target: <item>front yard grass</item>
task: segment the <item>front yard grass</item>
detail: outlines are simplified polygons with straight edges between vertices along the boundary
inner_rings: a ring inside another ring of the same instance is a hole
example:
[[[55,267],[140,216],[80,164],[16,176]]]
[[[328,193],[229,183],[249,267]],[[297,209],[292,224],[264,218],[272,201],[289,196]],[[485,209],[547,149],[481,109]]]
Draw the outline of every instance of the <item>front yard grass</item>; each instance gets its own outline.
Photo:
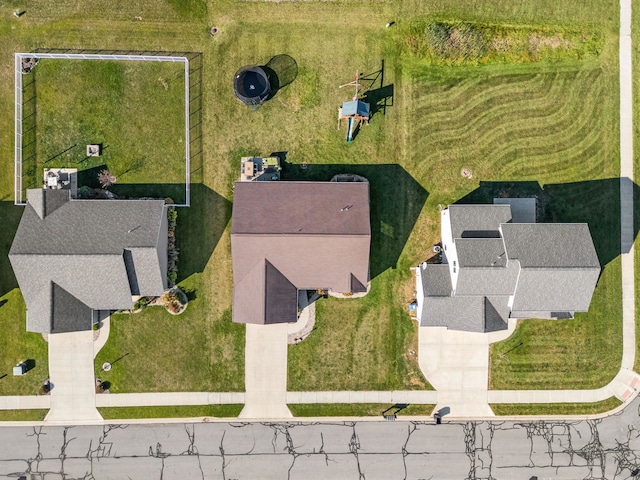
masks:
[[[608,412],[621,405],[622,402],[615,397],[611,397],[603,401],[591,403],[577,403],[533,404],[491,404],[490,406],[496,415],[504,416],[525,415],[586,415],[603,413]]]
[[[289,404],[288,407],[294,417],[344,417],[367,416],[378,416],[395,414],[399,416],[428,416],[432,414],[435,405],[427,404],[410,404],[399,408],[394,405],[384,404],[355,404]]]
[[[4,410],[0,411],[0,422],[10,422],[33,421],[43,421],[49,411],[45,409],[35,409],[33,410]]]
[[[244,405],[231,404],[225,405],[204,405],[182,406],[164,406],[142,407],[106,407],[98,408],[99,412],[105,420],[156,418],[190,418],[207,417],[230,418],[237,417],[241,411]]]

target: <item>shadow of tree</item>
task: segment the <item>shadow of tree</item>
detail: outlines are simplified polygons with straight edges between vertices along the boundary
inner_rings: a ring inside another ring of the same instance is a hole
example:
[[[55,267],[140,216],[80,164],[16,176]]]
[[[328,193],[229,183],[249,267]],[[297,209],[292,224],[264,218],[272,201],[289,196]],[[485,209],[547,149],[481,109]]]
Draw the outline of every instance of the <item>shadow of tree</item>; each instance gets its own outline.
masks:
[[[559,184],[547,184],[543,188],[536,182],[480,182],[480,187],[455,203],[469,204],[474,203],[491,203],[494,197],[536,197],[538,202],[537,217],[539,222],[560,223],[588,223],[600,263],[603,267],[621,254],[623,250],[621,246],[620,187],[620,177],[588,181]],[[633,184],[632,189],[634,198],[638,198],[638,186]],[[637,236],[639,223],[634,221],[633,238]]]
[[[370,183],[371,228],[372,232],[370,263],[371,280],[390,268],[396,268],[398,260],[428,196],[428,192],[399,165],[395,164],[367,165],[310,165],[304,170],[299,165],[285,164],[283,174],[284,181],[293,180],[329,181],[334,175],[342,173],[352,173],[367,178]]]

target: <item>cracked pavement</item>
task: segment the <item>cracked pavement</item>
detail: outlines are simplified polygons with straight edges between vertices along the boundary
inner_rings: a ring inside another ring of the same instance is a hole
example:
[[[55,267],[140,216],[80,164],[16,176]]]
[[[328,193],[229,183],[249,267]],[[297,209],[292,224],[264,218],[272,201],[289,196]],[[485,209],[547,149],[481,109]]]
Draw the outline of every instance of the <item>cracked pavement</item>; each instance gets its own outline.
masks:
[[[264,422],[145,424],[63,427],[36,426],[0,428],[0,478],[34,480],[65,479],[213,479],[230,480],[253,479],[351,479],[356,480],[397,479],[416,480],[439,479],[515,480],[572,479],[640,479],[640,397],[623,411],[604,419],[586,420],[504,421],[453,422],[436,425],[432,422],[397,422],[268,423]]]

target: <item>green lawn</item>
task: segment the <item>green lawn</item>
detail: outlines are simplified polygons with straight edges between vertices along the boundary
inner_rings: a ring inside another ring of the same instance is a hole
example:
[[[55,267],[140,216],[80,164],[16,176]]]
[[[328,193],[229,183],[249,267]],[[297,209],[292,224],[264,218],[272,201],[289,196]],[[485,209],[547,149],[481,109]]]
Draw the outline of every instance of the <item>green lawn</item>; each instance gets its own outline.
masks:
[[[6,172],[12,171],[13,52],[45,47],[183,51],[202,52],[202,108],[195,117],[201,121],[202,163],[193,168],[192,208],[179,211],[180,285],[194,297],[184,315],[174,318],[159,309],[113,319],[112,336],[95,364],[125,356],[110,373],[114,391],[201,390],[242,390],[244,327],[230,323],[232,282],[228,226],[240,155],[286,152],[285,178],[327,179],[338,171],[362,172],[371,178],[372,207],[371,294],[360,300],[321,300],[317,306],[317,329],[307,340],[290,349],[290,388],[430,388],[416,366],[417,328],[405,309],[415,290],[409,269],[428,257],[431,244],[439,239],[438,206],[473,197],[497,187],[483,182],[537,181],[548,203],[548,220],[593,221],[594,238],[605,267],[591,312],[571,322],[521,328],[517,333],[526,345],[545,340],[538,352],[517,349],[509,354],[510,364],[521,365],[528,354],[536,367],[538,389],[563,382],[583,389],[585,382],[600,386],[608,382],[613,364],[619,360],[619,316],[602,314],[619,310],[619,264],[612,239],[604,235],[612,220],[588,215],[591,205],[581,201],[604,193],[610,202],[613,189],[610,179],[618,176],[617,4],[602,0],[587,3],[536,0],[531,2],[450,0],[365,3],[352,1],[287,3],[222,1],[214,3],[141,0],[86,4],[30,1],[0,5],[0,105],[0,160]],[[446,21],[498,22],[511,25],[549,26],[602,34],[603,48],[599,58],[557,60],[523,65],[498,64],[482,67],[433,67],[410,54],[407,42],[412,21],[425,17]],[[150,114],[149,124],[134,123],[130,131],[103,130],[117,139],[104,139],[112,168],[122,183],[164,183],[173,170],[163,163],[176,144],[125,143],[126,136],[175,127],[170,111],[163,126],[164,115]],[[298,64],[298,77],[257,111],[234,99],[231,80],[238,67],[250,63],[264,64],[277,54],[289,54]],[[394,94],[349,145],[344,140],[345,130],[336,130],[337,107],[353,93],[337,86],[351,80],[356,71],[371,75],[381,69],[383,59],[385,92]],[[24,325],[24,313],[10,273],[0,294],[10,301],[0,307],[0,326]],[[522,383],[520,373],[500,366],[492,359],[492,384],[513,388]],[[146,150],[150,167],[121,172],[137,165],[124,162],[125,149],[114,149],[119,143],[140,158]],[[160,98],[178,90],[173,82],[165,92],[158,75],[144,76]],[[0,197],[4,203],[12,201],[13,176],[0,176]],[[27,346],[29,337],[16,327],[15,346]],[[461,178],[460,168],[471,168],[473,180]],[[6,253],[12,233],[0,233]],[[78,123],[68,134],[82,137],[83,127]],[[14,7],[28,11],[20,20],[13,17]],[[207,29],[215,24],[221,32],[212,38]],[[117,107],[117,102],[104,102],[104,112]],[[88,101],[92,92],[73,92]],[[16,360],[0,351],[9,366]],[[391,19],[397,23],[390,29],[383,28]],[[297,166],[303,162],[310,164],[305,172]],[[119,110],[112,113],[121,119],[126,114]],[[115,80],[126,73],[113,71]],[[541,360],[554,354],[551,364]],[[8,223],[15,226],[15,212]]]
[[[4,410],[0,411],[0,422],[7,421],[5,422],[28,421],[43,421],[49,410],[39,409],[35,410]]]
[[[610,411],[622,404],[615,396],[601,402],[589,403],[579,403],[575,404],[567,403],[545,404],[492,404],[490,405],[495,414],[504,416],[523,415],[586,415],[604,413]]]
[[[105,407],[97,409],[105,420],[116,419],[166,418],[181,418],[214,417],[225,418],[238,416],[244,405],[228,404],[230,405],[207,405],[185,406],[166,406],[144,407]]]
[[[636,334],[636,350],[634,370],[640,373],[640,267],[640,248],[635,247],[635,294]],[[634,218],[634,232],[637,236],[638,229],[640,228],[640,209],[637,205],[637,202],[640,197],[640,193],[637,186],[639,182],[640,174],[640,158],[634,154],[634,197],[635,201]],[[634,114],[633,118],[634,126],[634,149],[640,144],[640,109],[634,107]],[[637,105],[640,98],[640,76],[636,75],[634,70],[634,81],[633,85],[634,105]],[[633,65],[638,65],[640,61],[640,46],[636,40],[632,44]],[[633,15],[632,20],[632,33],[636,38],[640,30],[640,15]]]
[[[399,406],[386,404],[359,404],[289,404],[288,406],[294,417],[333,417],[362,416],[378,416],[395,414],[399,416],[429,416],[433,411],[435,405],[423,404],[412,404]]]
[[[155,196],[170,196],[178,203],[185,203],[185,76],[183,63],[166,62],[41,59],[31,73],[23,76],[26,97],[34,97],[26,106],[24,113],[24,129],[34,126],[24,139],[23,188],[33,188],[41,185],[43,168],[58,167],[78,168],[79,172],[78,185],[99,188],[97,173],[106,168],[117,177],[117,183],[111,190],[120,195]],[[86,144],[102,144],[102,155],[98,157],[86,157]],[[165,189],[158,189],[158,184],[167,184]]]

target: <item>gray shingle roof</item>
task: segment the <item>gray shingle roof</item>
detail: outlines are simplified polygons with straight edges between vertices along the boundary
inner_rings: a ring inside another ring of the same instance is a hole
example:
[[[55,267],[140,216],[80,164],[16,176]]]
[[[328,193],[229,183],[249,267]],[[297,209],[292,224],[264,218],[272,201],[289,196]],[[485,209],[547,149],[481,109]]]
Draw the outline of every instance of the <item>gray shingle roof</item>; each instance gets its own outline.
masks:
[[[552,267],[556,268],[571,267],[583,267],[600,268],[596,251],[587,224],[502,224],[502,231],[506,249],[509,259],[518,259],[523,268],[532,267]]]
[[[520,274],[515,293],[512,316],[519,318],[525,311],[566,311],[573,312],[587,311],[589,307],[593,293],[599,277],[600,268],[523,268]]]
[[[457,238],[455,242],[458,259],[459,267],[504,267],[507,263],[507,259],[503,239],[501,238]]]
[[[465,267],[459,269],[457,281],[455,288],[455,295],[508,295],[513,294],[518,276],[519,266],[517,261],[510,261],[506,267]]]
[[[506,223],[511,221],[511,214],[509,205],[451,205],[448,207],[452,232],[452,238],[492,237],[496,238],[499,237],[499,227],[501,223]]]
[[[421,267],[421,274],[423,290],[425,296],[439,296],[450,297],[452,292],[451,279],[449,265],[445,264],[426,264]]]
[[[512,216],[522,221],[535,221],[535,199],[496,200],[496,205],[451,205],[449,216],[458,259],[458,273],[453,297],[435,296],[432,292],[446,292],[451,285],[451,278],[437,273],[445,271],[445,267],[421,266],[424,299],[421,314],[421,325],[442,325],[453,329],[473,331],[491,331],[507,328],[507,318],[529,318],[540,316],[549,318],[569,316],[578,311],[587,311],[600,273],[598,258],[587,224],[554,224],[512,223],[508,210],[513,206],[517,212]],[[509,308],[508,299],[513,295],[513,305]]]
[[[477,296],[469,296],[465,297],[425,297],[420,326],[443,326],[453,330],[459,330],[479,333],[501,330],[507,328],[508,314],[508,296],[495,296],[491,297]]]
[[[62,203],[58,204],[63,197],[58,190],[39,190],[27,194],[29,199],[42,200],[45,205],[56,205],[53,210],[47,206],[43,211],[45,215],[42,219],[29,200],[25,209],[9,253],[9,258],[27,305],[27,330],[47,333],[64,319],[56,317],[61,310],[54,308],[53,284],[92,310],[109,310],[131,308],[132,284],[137,285],[141,295],[161,295],[166,287],[166,268],[159,259],[159,252],[166,252],[166,225],[163,200],[69,200],[68,195]],[[125,261],[125,249],[131,252],[129,262]],[[77,326],[82,322],[72,323]]]
[[[58,285],[52,282],[52,307],[53,311],[51,318],[50,333],[60,333],[89,330],[92,328],[92,309]]]

